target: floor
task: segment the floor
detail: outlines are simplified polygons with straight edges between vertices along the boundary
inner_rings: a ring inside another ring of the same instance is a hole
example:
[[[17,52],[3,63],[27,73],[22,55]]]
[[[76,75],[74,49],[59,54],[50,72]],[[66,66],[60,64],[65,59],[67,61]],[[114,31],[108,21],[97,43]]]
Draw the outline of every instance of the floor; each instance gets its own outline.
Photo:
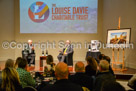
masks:
[[[125,87],[126,90],[133,90],[126,84],[128,84],[128,80],[117,80],[117,82],[118,82],[124,87]]]

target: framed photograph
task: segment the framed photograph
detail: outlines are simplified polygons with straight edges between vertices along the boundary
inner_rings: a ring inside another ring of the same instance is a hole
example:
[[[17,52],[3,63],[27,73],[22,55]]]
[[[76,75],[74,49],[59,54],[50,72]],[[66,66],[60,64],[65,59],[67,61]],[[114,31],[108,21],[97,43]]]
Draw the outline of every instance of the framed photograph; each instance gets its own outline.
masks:
[[[116,45],[114,44],[119,45],[125,45],[130,43],[130,40],[131,28],[124,28],[122,29],[108,29],[107,40],[107,44],[109,44],[111,46]]]

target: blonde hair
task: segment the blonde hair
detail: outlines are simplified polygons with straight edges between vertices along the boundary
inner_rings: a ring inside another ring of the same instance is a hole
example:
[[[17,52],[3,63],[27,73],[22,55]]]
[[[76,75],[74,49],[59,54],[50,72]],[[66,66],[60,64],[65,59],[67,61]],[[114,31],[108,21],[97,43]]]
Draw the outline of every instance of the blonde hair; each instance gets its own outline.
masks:
[[[5,64],[5,68],[10,67],[14,67],[14,61],[12,59],[8,59]]]
[[[2,72],[2,84],[1,88],[6,91],[15,91],[15,85],[20,84],[19,76],[15,68],[12,68],[9,67],[5,68]]]
[[[108,61],[104,60],[101,60],[99,66],[100,68],[101,66],[101,70],[104,71],[108,71],[109,69],[109,65]]]

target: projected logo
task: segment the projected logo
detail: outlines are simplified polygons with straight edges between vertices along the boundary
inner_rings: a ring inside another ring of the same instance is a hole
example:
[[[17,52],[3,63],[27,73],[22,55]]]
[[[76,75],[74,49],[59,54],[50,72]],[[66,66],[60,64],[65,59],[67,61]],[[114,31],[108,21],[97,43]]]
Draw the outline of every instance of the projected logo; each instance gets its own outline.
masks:
[[[29,7],[28,14],[31,20],[35,22],[39,23],[43,22],[48,19],[49,15],[49,9],[47,5],[45,3],[41,2],[36,2],[34,3]]]

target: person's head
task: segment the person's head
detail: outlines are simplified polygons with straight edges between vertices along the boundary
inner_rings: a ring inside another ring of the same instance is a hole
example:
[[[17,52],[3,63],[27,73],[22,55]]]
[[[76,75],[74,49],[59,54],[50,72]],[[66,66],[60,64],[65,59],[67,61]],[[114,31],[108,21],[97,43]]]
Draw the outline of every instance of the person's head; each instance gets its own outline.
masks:
[[[18,64],[18,68],[26,69],[24,68],[26,68],[28,63],[27,60],[26,60],[22,58],[19,62]]]
[[[89,64],[91,68],[92,66],[92,69],[97,70],[97,64],[96,60],[92,57],[88,56],[86,59],[88,66]]]
[[[98,57],[99,61],[102,60],[104,59],[102,58],[106,55],[103,54],[100,54]]]
[[[53,63],[53,56],[52,55],[48,55],[46,59],[47,64],[49,64]]]
[[[99,68],[100,72],[104,72],[109,71],[109,65],[108,61],[104,60],[101,60],[99,64]]]
[[[102,87],[102,90],[100,91],[126,91],[124,87],[119,83],[114,81],[108,81],[104,82],[104,83]]]
[[[32,40],[28,40],[28,44],[32,44]]]
[[[5,68],[10,67],[14,67],[14,61],[12,59],[8,59],[5,64]]]
[[[85,70],[84,63],[79,61],[79,63],[78,61],[75,65],[75,72],[85,72]]]
[[[21,62],[19,61],[23,59],[20,57],[19,56],[16,60],[15,64],[15,68],[19,67],[18,66],[18,63]]]
[[[56,65],[55,70],[55,75],[58,80],[64,79],[68,79],[68,68],[67,64],[64,63],[64,62],[60,62]]]
[[[109,56],[104,56],[103,59],[108,61],[110,65],[110,63],[111,60]]]
[[[66,40],[66,45],[68,45],[72,42],[70,40]]]
[[[19,76],[15,68],[8,67],[6,68],[2,71],[2,84],[1,88],[6,91],[15,91],[15,85],[21,84],[20,83]]]

